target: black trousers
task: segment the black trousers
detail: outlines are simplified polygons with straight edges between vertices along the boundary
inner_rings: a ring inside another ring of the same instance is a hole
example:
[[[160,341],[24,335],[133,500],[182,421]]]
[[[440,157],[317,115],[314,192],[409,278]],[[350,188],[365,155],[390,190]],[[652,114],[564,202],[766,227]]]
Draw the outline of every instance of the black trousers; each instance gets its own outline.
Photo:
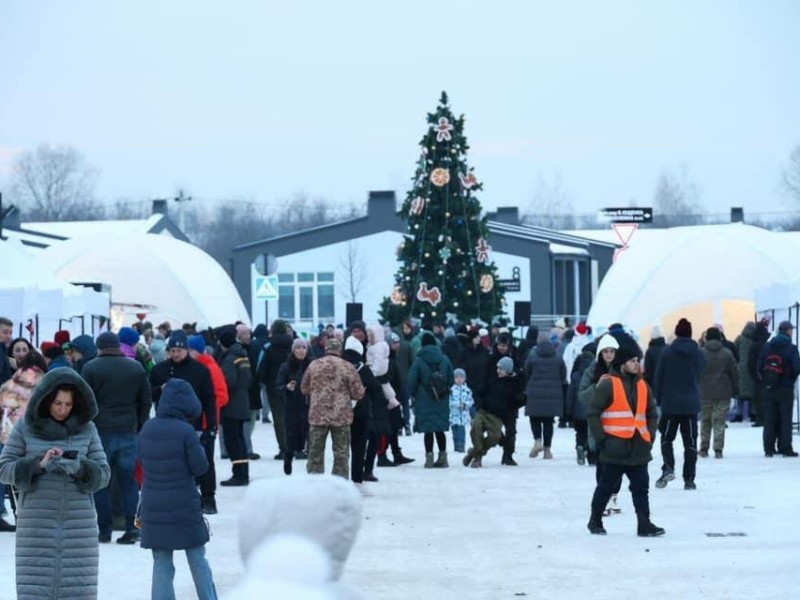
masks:
[[[763,430],[763,444],[765,453],[775,452],[775,444],[777,439],[777,450],[781,453],[793,451],[792,440],[792,411],[794,399],[793,388],[767,388],[764,395]]]
[[[588,450],[588,424],[586,420],[574,418],[573,421],[573,427],[575,431],[576,448],[580,446],[586,450]]]
[[[535,440],[543,438],[543,446],[549,448],[551,447],[554,430],[554,417],[536,417],[530,416],[529,419],[532,433]]]
[[[350,427],[351,437],[351,478],[353,482],[359,483],[363,483],[363,477],[369,428],[369,417],[354,417],[353,421]]]
[[[503,457],[511,458],[515,450],[516,444],[518,409],[514,408],[507,413],[505,418],[503,421],[504,430],[503,451]]]
[[[675,460],[673,444],[679,430],[681,435],[684,451],[683,476],[684,481],[694,481],[696,473],[698,424],[696,415],[662,415],[658,427],[661,437],[661,451],[664,462],[662,470],[675,473]]]
[[[298,410],[294,407],[290,408],[286,408],[284,416],[285,426],[286,453],[293,454],[304,450],[306,444],[308,428],[308,410]]]
[[[249,481],[249,466],[247,460],[247,453],[246,442],[244,432],[244,420],[236,419],[222,418],[222,425],[224,438],[228,456],[232,463],[232,477],[237,480],[244,481]]]
[[[208,439],[201,436],[201,431],[196,432],[200,436],[201,444],[205,451],[209,464],[209,468],[206,473],[195,479],[200,488],[201,496],[204,498],[214,499],[216,488],[216,477],[214,461],[215,438]]]
[[[629,487],[636,513],[642,515],[649,516],[649,477],[647,465],[628,466],[612,464],[604,464],[602,475],[593,495],[591,503],[592,513],[596,515],[602,513],[611,497],[621,486],[622,476],[626,475],[629,480]]]
[[[598,460],[597,460],[596,464],[596,483],[599,485],[603,478],[606,465]],[[612,495],[618,494],[621,489],[621,476],[617,481],[616,485],[612,490]]]

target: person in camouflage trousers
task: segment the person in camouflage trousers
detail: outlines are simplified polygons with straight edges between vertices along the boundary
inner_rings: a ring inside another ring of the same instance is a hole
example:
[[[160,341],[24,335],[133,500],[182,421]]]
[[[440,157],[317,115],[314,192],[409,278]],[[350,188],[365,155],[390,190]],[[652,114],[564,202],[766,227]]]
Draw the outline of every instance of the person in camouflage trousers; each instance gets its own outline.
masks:
[[[354,366],[341,358],[342,344],[338,339],[329,339],[326,344],[324,356],[312,362],[308,367],[301,383],[301,391],[310,398],[309,405],[309,450],[307,464],[307,473],[324,473],[324,455],[327,436],[331,434],[334,458],[332,474],[349,479],[350,426],[353,420],[352,400],[362,400],[365,393],[365,389]]]
[[[721,330],[711,326],[705,333],[705,344],[702,350],[706,358],[706,365],[700,377],[701,407],[700,448],[699,457],[708,457],[711,444],[711,436],[713,427],[713,448],[715,458],[723,458],[725,430],[725,417],[731,398],[739,396],[739,373],[733,353],[722,344]]]

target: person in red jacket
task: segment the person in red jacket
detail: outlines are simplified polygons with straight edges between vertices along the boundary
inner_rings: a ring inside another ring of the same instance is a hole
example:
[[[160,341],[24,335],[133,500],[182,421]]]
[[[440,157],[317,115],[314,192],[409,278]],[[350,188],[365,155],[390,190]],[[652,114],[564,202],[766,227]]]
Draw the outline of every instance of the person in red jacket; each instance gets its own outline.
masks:
[[[220,423],[220,413],[222,408],[228,403],[229,399],[227,385],[223,374],[220,368],[212,356],[206,353],[206,342],[202,335],[194,335],[189,338],[187,344],[191,358],[204,365],[210,372],[211,377],[216,399],[217,417],[217,422]]]
[[[219,366],[211,355],[206,353],[206,342],[202,335],[190,336],[187,342],[188,351],[191,358],[204,366],[209,370],[216,399],[216,422],[221,424],[221,409],[228,403],[229,398],[226,380]],[[217,514],[216,503],[206,499],[203,504],[203,513],[208,514]],[[221,426],[219,432],[220,455],[225,459],[226,453]],[[204,415],[203,420],[203,429],[207,427]]]

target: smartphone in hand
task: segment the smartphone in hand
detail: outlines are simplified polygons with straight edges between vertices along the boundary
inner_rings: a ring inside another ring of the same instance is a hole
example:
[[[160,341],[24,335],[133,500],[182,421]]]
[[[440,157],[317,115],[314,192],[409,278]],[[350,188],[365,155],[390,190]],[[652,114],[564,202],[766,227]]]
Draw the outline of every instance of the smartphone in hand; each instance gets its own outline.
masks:
[[[76,459],[78,456],[78,451],[76,450],[67,450],[62,453],[62,457],[66,459]]]

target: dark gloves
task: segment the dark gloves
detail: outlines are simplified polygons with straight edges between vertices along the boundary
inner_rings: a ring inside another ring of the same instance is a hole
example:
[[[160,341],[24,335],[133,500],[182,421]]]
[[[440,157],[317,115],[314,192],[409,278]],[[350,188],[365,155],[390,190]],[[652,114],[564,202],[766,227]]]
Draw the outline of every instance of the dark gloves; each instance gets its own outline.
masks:
[[[200,441],[203,446],[213,445],[216,438],[216,430],[212,429],[206,429],[201,433],[200,437]]]

